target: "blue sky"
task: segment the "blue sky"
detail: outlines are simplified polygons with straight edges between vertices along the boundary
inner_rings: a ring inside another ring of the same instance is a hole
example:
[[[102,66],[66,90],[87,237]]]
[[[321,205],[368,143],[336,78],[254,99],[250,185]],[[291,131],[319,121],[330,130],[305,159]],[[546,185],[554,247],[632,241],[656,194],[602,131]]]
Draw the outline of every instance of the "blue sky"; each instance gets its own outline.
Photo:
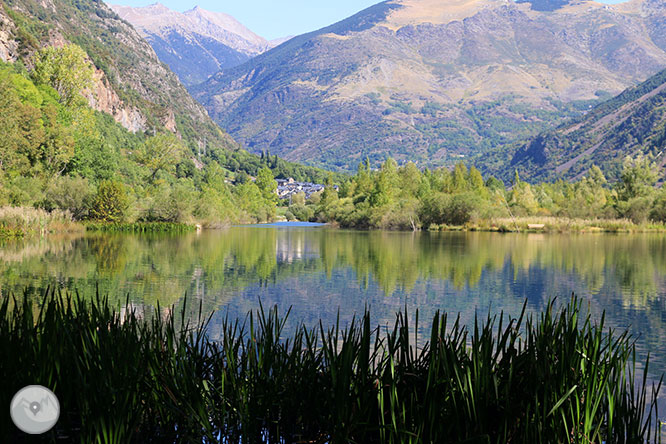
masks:
[[[359,11],[378,2],[378,0],[220,0],[160,0],[160,2],[171,9],[182,12],[197,5],[208,10],[227,13],[233,16],[254,32],[268,39],[272,39],[289,35],[296,35],[315,30],[333,23],[350,16]],[[135,6],[145,6],[156,2],[156,0],[105,0],[111,3]],[[623,0],[599,0],[605,3],[618,3]]]

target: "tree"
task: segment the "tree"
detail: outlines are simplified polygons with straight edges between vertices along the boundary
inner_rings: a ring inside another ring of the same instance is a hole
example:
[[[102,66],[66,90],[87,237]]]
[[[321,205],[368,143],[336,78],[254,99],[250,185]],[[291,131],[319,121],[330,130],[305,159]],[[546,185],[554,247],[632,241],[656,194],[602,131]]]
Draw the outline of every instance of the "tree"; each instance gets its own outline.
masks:
[[[179,162],[185,149],[180,140],[173,133],[160,133],[148,139],[134,154],[136,161],[141,165],[149,169],[150,175],[150,180],[154,181],[158,172],[161,171],[171,172]]]
[[[654,186],[657,181],[659,174],[659,169],[649,156],[640,155],[634,158],[627,156],[624,161],[620,182],[618,184],[618,198],[622,201],[628,201],[633,198],[650,196],[654,191]]]
[[[69,44],[59,48],[50,46],[42,49],[37,52],[34,59],[34,70],[33,75],[37,83],[49,85],[58,92],[62,103],[69,105],[80,96],[83,91],[92,87],[94,70],[85,51],[75,44]]]
[[[91,187],[87,179],[75,177],[60,177],[51,184],[46,192],[44,205],[48,210],[59,209],[67,210],[72,214],[74,218],[80,220],[87,216],[93,197],[94,190]]]
[[[90,213],[93,219],[110,222],[119,222],[123,220],[128,206],[128,199],[126,190],[123,184],[116,181],[104,180],[99,184]]]
[[[258,173],[255,183],[261,192],[261,194],[265,201],[273,205],[277,203],[278,198],[276,193],[277,189],[277,183],[270,169],[264,166]]]

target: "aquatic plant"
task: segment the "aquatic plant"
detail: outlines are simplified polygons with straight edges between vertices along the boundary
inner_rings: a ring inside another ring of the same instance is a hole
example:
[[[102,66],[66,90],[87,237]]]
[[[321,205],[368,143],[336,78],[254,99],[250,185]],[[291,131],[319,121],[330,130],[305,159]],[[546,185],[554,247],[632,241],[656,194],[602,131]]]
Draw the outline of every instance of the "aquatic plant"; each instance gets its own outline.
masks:
[[[369,311],[345,326],[302,326],[288,338],[283,334],[289,313],[281,318],[276,308],[249,313],[245,320],[224,318],[218,341],[206,336],[210,317],[192,326],[186,321],[185,308],[179,316],[160,308],[150,315],[128,304],[117,312],[98,294],[89,300],[51,290],[35,306],[29,298],[3,297],[0,309],[0,373],[4,382],[0,391],[0,401],[7,405],[15,391],[28,384],[41,384],[54,389],[63,410],[56,428],[41,440],[115,443],[138,442],[279,442],[496,443],[519,442],[550,443],[590,443],[659,442],[657,400],[662,380],[652,383],[647,379],[649,359],[641,367],[636,359],[634,342],[627,333],[604,329],[604,315],[597,323],[582,312],[581,301],[575,298],[558,310],[552,301],[540,315],[509,318],[502,314],[477,319],[472,329],[462,325],[460,319],[439,313],[432,319],[429,340],[418,339],[418,313],[413,327],[408,312],[398,313],[392,328],[372,328]],[[3,414],[0,418],[0,441],[19,442],[24,438]]]
[[[183,233],[196,230],[194,225],[182,223],[164,222],[146,222],[124,223],[92,222],[87,222],[85,225],[87,231],[92,231],[114,233]]]

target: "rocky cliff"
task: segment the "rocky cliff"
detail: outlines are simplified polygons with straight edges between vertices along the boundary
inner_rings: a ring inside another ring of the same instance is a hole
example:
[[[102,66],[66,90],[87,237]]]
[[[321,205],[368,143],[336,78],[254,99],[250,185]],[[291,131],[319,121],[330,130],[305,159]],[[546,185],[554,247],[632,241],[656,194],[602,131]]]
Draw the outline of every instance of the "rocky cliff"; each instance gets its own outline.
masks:
[[[193,150],[203,138],[209,143],[227,147],[236,147],[235,142],[210,120],[205,109],[192,98],[173,72],[160,61],[151,47],[130,24],[123,20],[101,1],[89,0],[10,0],[3,3],[0,9],[0,58],[11,61],[20,60],[29,67],[32,53],[41,47],[48,45],[58,46],[72,41],[84,49],[95,66],[95,87],[87,94],[93,108],[107,113],[129,130],[154,132],[164,128],[179,134]]]

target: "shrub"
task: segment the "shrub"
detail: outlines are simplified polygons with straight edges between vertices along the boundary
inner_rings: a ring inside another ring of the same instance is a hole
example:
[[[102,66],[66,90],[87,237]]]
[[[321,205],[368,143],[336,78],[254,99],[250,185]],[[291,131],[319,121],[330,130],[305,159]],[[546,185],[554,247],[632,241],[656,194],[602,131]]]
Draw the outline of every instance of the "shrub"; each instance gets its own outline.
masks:
[[[152,202],[146,218],[148,221],[171,222],[184,222],[191,219],[192,213],[197,196],[196,190],[186,183],[178,183],[172,189],[165,185],[160,188]]]
[[[452,195],[443,193],[439,193],[425,199],[422,205],[420,213],[420,218],[424,225],[437,224],[463,225],[471,220],[480,207],[481,203],[481,198],[473,193],[467,193]]]
[[[659,222],[666,222],[666,193],[661,192],[654,202],[649,218],[654,221]]]
[[[314,209],[310,206],[300,204],[295,205],[291,205],[289,208],[289,212],[298,220],[303,221],[311,221],[314,217]]]
[[[93,202],[94,196],[93,190],[86,178],[70,177],[61,177],[49,186],[45,194],[44,207],[49,210],[60,209],[69,211],[73,215],[75,219],[80,220],[86,217]]]
[[[111,222],[121,222],[124,218],[129,204],[126,190],[124,185],[120,182],[109,180],[103,180],[99,185],[90,212],[91,218],[102,221]]]
[[[635,197],[625,201],[620,201],[617,206],[618,210],[622,216],[631,220],[635,223],[638,224],[646,222],[651,213],[652,201],[651,197]]]

